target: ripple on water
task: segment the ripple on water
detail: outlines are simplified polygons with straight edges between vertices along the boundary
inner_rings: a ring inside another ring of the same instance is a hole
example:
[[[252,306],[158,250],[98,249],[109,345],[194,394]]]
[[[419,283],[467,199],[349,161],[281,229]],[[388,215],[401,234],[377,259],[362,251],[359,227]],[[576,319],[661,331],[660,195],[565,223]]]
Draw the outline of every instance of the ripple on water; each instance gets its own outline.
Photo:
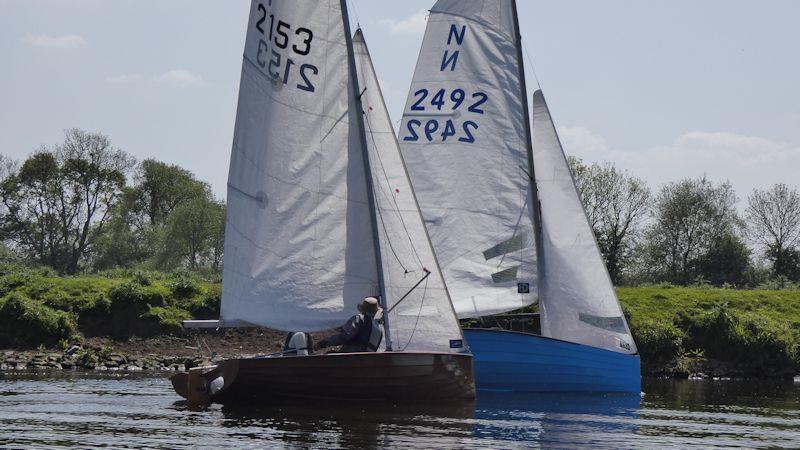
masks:
[[[40,378],[0,375],[0,447],[14,448],[30,446],[57,448],[112,446],[118,448],[164,447],[187,448],[200,445],[212,447],[262,447],[271,445],[332,448],[341,447],[511,448],[528,447],[559,448],[732,448],[800,447],[800,386],[790,384],[693,381],[646,381],[644,398],[632,396],[533,395],[481,394],[475,405],[428,408],[374,405],[364,408],[299,401],[256,408],[215,405],[207,411],[196,413],[186,411],[184,402],[177,400],[166,378],[142,376]]]

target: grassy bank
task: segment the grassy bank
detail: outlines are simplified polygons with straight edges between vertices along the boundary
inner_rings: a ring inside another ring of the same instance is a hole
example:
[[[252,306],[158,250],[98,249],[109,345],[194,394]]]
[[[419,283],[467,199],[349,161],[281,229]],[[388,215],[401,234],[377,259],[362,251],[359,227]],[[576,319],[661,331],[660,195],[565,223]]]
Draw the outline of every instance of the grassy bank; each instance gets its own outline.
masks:
[[[779,376],[797,372],[800,362],[800,291],[737,290],[708,288],[689,288],[659,285],[633,288],[619,288],[618,293],[642,357],[645,372],[680,376],[703,371],[713,371],[716,363],[727,365],[720,371],[745,376]],[[181,333],[180,320],[191,319],[218,318],[220,285],[187,273],[168,274],[152,272],[118,270],[90,276],[59,277],[46,269],[34,269],[17,266],[0,267],[0,348],[35,348],[41,345],[53,347],[83,338],[102,337],[125,340],[131,337],[152,337]]]
[[[687,375],[701,371],[713,370],[715,364],[725,364],[724,373],[745,376],[789,376],[800,368],[800,291],[742,290],[707,288],[677,287],[669,285],[654,286],[618,289],[618,294],[640,352],[645,369],[653,373],[665,373],[671,375]]]
[[[49,270],[11,266],[0,267],[0,347],[30,348],[41,345],[53,346],[75,338],[103,336],[123,340],[134,336],[145,337],[181,332],[180,320],[193,318],[217,318],[219,313],[220,284],[202,280],[188,273],[167,274],[154,272],[116,270],[97,275],[76,277],[58,277]]]

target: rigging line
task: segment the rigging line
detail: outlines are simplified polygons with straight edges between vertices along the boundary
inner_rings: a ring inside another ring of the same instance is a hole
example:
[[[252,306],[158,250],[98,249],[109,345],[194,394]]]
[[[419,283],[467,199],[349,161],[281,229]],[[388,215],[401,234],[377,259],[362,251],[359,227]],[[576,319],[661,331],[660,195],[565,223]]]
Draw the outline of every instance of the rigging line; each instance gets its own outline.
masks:
[[[395,249],[389,236],[388,230],[385,223],[382,210],[377,203],[378,198],[376,194],[375,198],[376,206],[375,210],[377,216],[380,220],[383,231],[390,249],[395,259],[404,271],[406,273],[410,272],[400,259]],[[380,156],[378,155],[377,148],[366,113],[363,113],[363,106],[362,108],[362,112],[365,118],[365,124],[369,130],[373,145],[376,149],[376,154],[380,162]],[[356,100],[359,102],[366,91],[365,87]],[[380,189],[378,192],[383,193]],[[362,80],[364,77],[362,73]]]
[[[524,43],[522,36],[520,34],[520,42],[527,61],[536,82],[537,86],[541,91],[543,88],[535,69],[532,59],[528,51],[527,47]],[[527,93],[524,94],[527,96]],[[523,64],[524,66],[524,61]]]
[[[408,340],[406,344],[401,351],[404,351],[410,344],[412,340],[417,329],[424,303],[427,291],[427,274],[423,279],[425,282],[423,289],[422,297],[420,301],[420,306],[415,322]]]
[[[370,137],[382,172],[387,185],[391,188],[391,185],[376,142],[373,133],[369,116],[365,111],[364,113],[365,121],[369,130]],[[402,227],[409,241],[412,250],[420,266],[424,266],[411,237],[400,210],[396,197],[393,194],[391,197],[398,215]],[[387,241],[388,239],[388,233],[387,235]]]
[[[409,271],[400,259],[399,256],[395,250],[393,244],[389,238],[389,234],[380,208],[376,208],[377,215],[380,220],[382,227],[384,231],[384,235],[386,236],[386,240],[393,255],[398,263],[404,271],[404,272],[408,273]]]
[[[358,17],[357,10],[355,4],[355,2],[351,0],[346,2],[349,11],[352,12],[352,16],[355,18],[356,24],[356,29],[360,28],[360,22]]]

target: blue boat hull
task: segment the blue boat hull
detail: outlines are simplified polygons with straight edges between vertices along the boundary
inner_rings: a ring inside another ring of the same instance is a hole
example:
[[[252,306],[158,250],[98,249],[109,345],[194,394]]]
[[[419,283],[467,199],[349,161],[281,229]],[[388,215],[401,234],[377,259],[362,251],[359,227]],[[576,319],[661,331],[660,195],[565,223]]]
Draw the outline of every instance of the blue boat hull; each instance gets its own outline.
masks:
[[[473,354],[474,373],[477,391],[538,392],[616,392],[639,393],[641,389],[640,360],[638,355],[629,355],[526,333],[489,329],[465,329],[464,334]]]

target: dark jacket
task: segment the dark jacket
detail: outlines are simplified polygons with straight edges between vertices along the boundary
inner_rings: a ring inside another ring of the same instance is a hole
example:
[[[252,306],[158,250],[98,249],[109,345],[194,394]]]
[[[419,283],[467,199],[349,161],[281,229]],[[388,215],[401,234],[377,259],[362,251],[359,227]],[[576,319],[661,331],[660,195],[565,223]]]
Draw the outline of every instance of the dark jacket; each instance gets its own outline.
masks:
[[[360,313],[351,317],[344,326],[340,327],[340,332],[336,335],[324,339],[318,344],[323,348],[341,345],[340,352],[358,352],[377,351],[383,336],[383,332],[381,326],[373,316]]]

